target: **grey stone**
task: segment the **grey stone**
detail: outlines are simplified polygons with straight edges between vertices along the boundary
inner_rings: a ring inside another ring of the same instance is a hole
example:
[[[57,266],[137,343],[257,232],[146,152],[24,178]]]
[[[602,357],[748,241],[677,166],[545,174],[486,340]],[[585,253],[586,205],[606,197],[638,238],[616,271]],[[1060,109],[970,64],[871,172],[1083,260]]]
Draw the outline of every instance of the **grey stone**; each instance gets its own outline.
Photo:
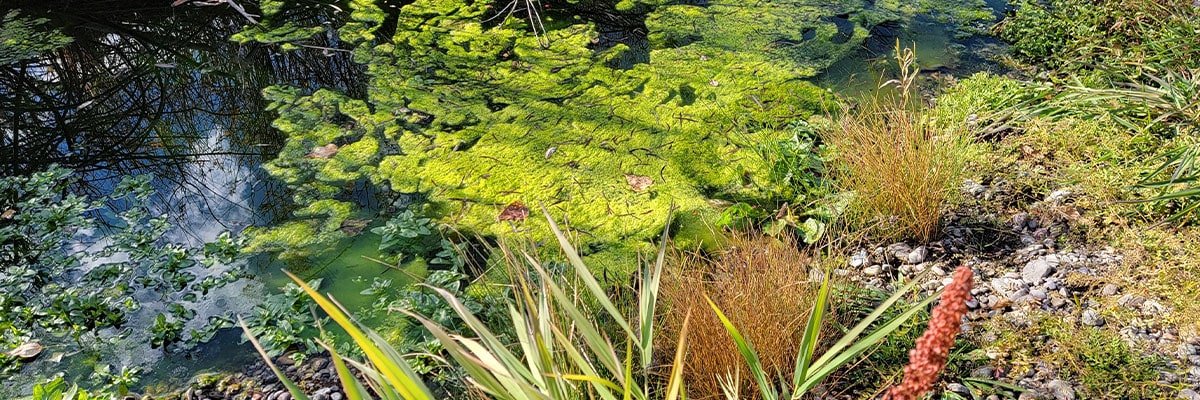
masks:
[[[903,263],[907,261],[908,254],[912,251],[911,247],[908,244],[901,242],[887,246],[886,253],[889,259],[897,260]]]
[[[1013,215],[1011,222],[1011,226],[1015,229],[1019,230],[1023,228],[1026,224],[1029,219],[1028,213],[1022,212]]]
[[[311,400],[330,400],[328,394],[322,393],[317,393],[310,397]]]
[[[994,373],[995,371],[993,368],[986,366],[971,371],[971,377],[977,378],[988,379],[995,379]]]
[[[863,269],[863,274],[869,276],[876,276],[882,274],[882,267],[879,265],[873,265]]]
[[[330,399],[333,400],[343,400],[344,398],[343,394],[340,392],[334,392],[330,394]]]
[[[1192,400],[1200,400],[1200,394],[1193,390],[1189,388],[1185,388],[1179,392],[1177,396],[1179,399]]]
[[[861,267],[867,263],[868,259],[868,255],[865,249],[861,249],[850,257],[849,261],[849,265],[852,267],[857,268]]]
[[[1004,297],[1008,297],[1020,290],[1027,288],[1027,284],[1020,280],[1006,277],[992,279],[989,283],[994,292]]]
[[[1017,400],[1041,400],[1038,395],[1033,392],[1035,391],[1025,391],[1027,392],[1023,392],[1018,395]]]
[[[969,398],[971,394],[970,389],[964,385],[957,383],[950,383],[945,386],[948,391],[964,395],[964,396]]]
[[[1045,385],[1045,387],[1056,400],[1073,400],[1077,397],[1075,391],[1068,382],[1060,380],[1052,380]]]
[[[1132,294],[1125,294],[1118,299],[1118,304],[1130,309],[1138,309],[1145,302],[1145,298]]]
[[[1100,291],[1102,295],[1109,296],[1113,296],[1118,292],[1119,288],[1116,284],[1106,284]]]
[[[907,254],[907,262],[910,264],[919,264],[924,262],[928,254],[928,249],[924,246],[919,246]]]
[[[1025,224],[1028,229],[1035,230],[1039,228],[1040,228],[1040,224],[1037,219],[1033,218],[1029,218]]]
[[[1065,298],[1059,297],[1055,297],[1050,300],[1050,306],[1056,309],[1060,309],[1066,306],[1068,302]]]
[[[1103,326],[1105,322],[1098,312],[1094,310],[1087,310],[1082,313],[1081,317],[1081,321],[1084,325],[1093,326]]]
[[[1028,262],[1022,270],[1021,275],[1022,279],[1031,284],[1034,284],[1038,282],[1042,279],[1050,275],[1054,272],[1054,267],[1043,257]]]

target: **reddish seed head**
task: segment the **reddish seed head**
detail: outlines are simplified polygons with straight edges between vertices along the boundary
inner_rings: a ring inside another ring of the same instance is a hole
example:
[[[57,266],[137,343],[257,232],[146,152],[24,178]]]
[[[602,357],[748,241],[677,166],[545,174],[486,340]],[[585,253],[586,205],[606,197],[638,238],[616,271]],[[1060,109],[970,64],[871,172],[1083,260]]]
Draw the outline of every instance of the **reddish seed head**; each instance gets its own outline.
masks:
[[[945,366],[950,350],[961,327],[961,320],[967,309],[966,303],[970,296],[970,290],[973,284],[973,272],[968,266],[961,266],[954,272],[953,281],[943,291],[938,306],[934,309],[926,332],[916,341],[916,345],[910,352],[910,360],[904,371],[904,379],[901,384],[892,388],[885,397],[894,400],[916,400],[931,388],[937,379],[938,375]]]

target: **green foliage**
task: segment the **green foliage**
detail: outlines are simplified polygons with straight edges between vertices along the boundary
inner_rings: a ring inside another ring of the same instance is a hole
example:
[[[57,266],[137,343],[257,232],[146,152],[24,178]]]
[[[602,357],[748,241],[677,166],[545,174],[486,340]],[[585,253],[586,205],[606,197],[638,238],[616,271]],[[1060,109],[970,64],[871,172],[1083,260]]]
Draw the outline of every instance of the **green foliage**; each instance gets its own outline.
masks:
[[[470,328],[472,335],[451,335],[445,328],[421,315],[409,313],[435,336],[449,355],[467,371],[470,384],[490,397],[500,399],[576,399],[592,397],[608,399],[678,399],[682,384],[680,377],[682,353],[675,354],[664,394],[653,391],[652,374],[657,292],[665,254],[666,233],[656,262],[643,272],[642,291],[632,322],[616,308],[562,232],[544,209],[550,227],[576,274],[576,280],[570,281],[549,275],[533,257],[526,255],[524,260],[510,258],[515,296],[505,307],[518,343],[504,342],[471,312],[465,304],[448,291],[435,289],[436,294],[449,303],[456,314]],[[351,362],[382,398],[433,399],[433,394],[400,353],[375,333],[355,322],[330,300],[296,279],[297,283],[348,333],[366,356],[368,362]],[[365,398],[364,386],[344,365],[343,360],[335,351],[332,356],[348,398],[354,400]],[[600,314],[619,327],[614,341],[597,323]],[[296,398],[303,399],[305,394],[272,365],[278,375]],[[581,309],[579,295],[590,296],[597,305],[595,310]],[[536,276],[536,281],[524,279],[530,275]],[[686,324],[680,340],[686,337]],[[271,362],[260,346],[259,351]]]
[[[389,254],[396,253],[400,254],[402,259],[418,255],[424,255],[439,244],[438,240],[440,236],[434,223],[428,218],[417,217],[411,210],[406,210],[395,215],[383,226],[372,229],[372,232],[381,236],[380,252]]]
[[[250,336],[256,337],[266,353],[273,357],[277,357],[292,349],[300,350],[292,356],[298,358],[321,351],[322,347],[317,344],[317,322],[309,300],[301,286],[289,283],[278,292],[268,295],[262,303],[255,308],[255,313],[242,320],[242,325]],[[315,279],[305,284],[309,287],[319,288],[323,279]]]
[[[736,53],[691,45],[651,50],[651,62],[620,71],[605,65],[627,50],[623,45],[600,53],[589,48],[598,35],[591,25],[572,25],[546,32],[551,44],[546,50],[515,21],[498,26],[484,25],[488,3],[467,1],[419,1],[401,8],[396,37],[355,41],[355,59],[369,65],[371,95],[363,102],[325,89],[309,94],[283,86],[265,91],[280,116],[275,125],[290,135],[284,150],[266,169],[296,189],[296,200],[313,219],[290,223],[260,234],[252,250],[270,250],[311,245],[340,235],[335,231],[349,214],[312,212],[313,207],[339,197],[347,185],[363,181],[387,185],[393,192],[429,194],[435,215],[480,234],[512,233],[514,227],[496,217],[508,203],[543,204],[569,215],[570,229],[591,243],[635,242],[650,238],[665,220],[653,211],[676,203],[684,211],[712,214],[707,197],[771,198],[769,165],[757,155],[757,144],[788,139],[785,123],[828,109],[832,104],[825,92],[799,79],[794,68],[760,59],[748,60]],[[364,37],[378,26],[363,19],[338,31],[344,37]],[[517,222],[517,231],[547,240],[541,221]],[[316,147],[333,143],[340,150],[329,158],[305,157]],[[650,179],[649,187],[629,184],[634,179]],[[355,12],[372,13],[370,5],[359,5]]]
[[[1082,383],[1081,397],[1106,397],[1128,399],[1146,399],[1157,398],[1167,390],[1158,383],[1159,375],[1158,371],[1164,364],[1163,360],[1154,356],[1148,356],[1136,351],[1118,335],[1112,332],[1093,327],[1078,327],[1052,321],[1042,321],[1045,331],[1059,347],[1047,357],[1050,361],[1062,366],[1065,373]]]
[[[72,40],[57,29],[47,29],[45,25],[49,20],[43,18],[33,19],[20,16],[20,10],[10,10],[0,18],[0,61],[0,65],[7,65],[32,58],[49,51],[57,49],[69,44]]]
[[[94,396],[85,390],[81,390],[78,386],[74,385],[68,387],[61,376],[34,386],[31,400],[99,400],[101,396]]]
[[[163,239],[170,225],[164,218],[151,217],[147,201],[152,193],[148,176],[126,178],[116,185],[111,195],[91,202],[66,190],[73,181],[69,170],[53,168],[27,177],[0,178],[0,332],[0,348],[10,348],[29,340],[51,336],[69,336],[82,346],[82,335],[89,334],[102,341],[98,331],[105,328],[121,329],[146,298],[158,298],[175,310],[169,315],[159,315],[160,323],[148,328],[155,334],[155,347],[192,344],[211,336],[211,332],[194,332],[188,337],[180,332],[183,323],[195,316],[190,309],[203,293],[241,277],[241,273],[234,267],[204,280],[195,279],[203,270],[226,266],[233,262],[242,241],[225,233],[202,249],[189,248]],[[97,228],[94,215],[104,216],[111,226],[110,232],[99,241],[84,234]],[[9,370],[16,366],[15,360],[6,357],[1,363]],[[124,204],[123,210],[117,212],[105,204]]]
[[[998,33],[1000,37],[1012,43],[1012,52],[1022,60],[1065,72],[1079,73],[1091,70],[1122,79],[1121,77],[1137,78],[1145,74],[1158,75],[1166,68],[1195,69],[1200,67],[1200,47],[1184,45],[1194,40],[1198,13],[1195,7],[1179,6],[1177,2],[1157,0],[1053,0],[1046,2],[1024,0],[1015,3],[1016,12],[1001,25]]]
[[[858,358],[861,354],[875,347],[936,299],[936,294],[908,306],[902,311],[879,324],[875,324],[889,309],[924,280],[919,277],[910,281],[877,306],[820,355],[816,358],[815,351],[821,342],[820,333],[825,323],[826,314],[830,307],[829,303],[832,280],[827,275],[823,280],[817,299],[803,330],[801,349],[796,356],[795,368],[790,383],[780,371],[769,371],[765,370],[753,345],[743,337],[737,328],[710,299],[709,304],[716,313],[746,361],[763,399],[773,400],[797,398],[806,394],[823,381],[830,374]],[[740,398],[734,378],[730,375],[722,388],[727,399]],[[861,336],[869,329],[873,329],[865,336]]]

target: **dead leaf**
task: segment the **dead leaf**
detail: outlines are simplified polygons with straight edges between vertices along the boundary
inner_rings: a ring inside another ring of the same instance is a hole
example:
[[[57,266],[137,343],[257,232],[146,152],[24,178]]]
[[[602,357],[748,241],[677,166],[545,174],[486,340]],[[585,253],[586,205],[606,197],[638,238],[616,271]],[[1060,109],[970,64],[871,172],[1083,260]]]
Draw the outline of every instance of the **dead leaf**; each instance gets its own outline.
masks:
[[[365,228],[371,221],[362,219],[349,219],[342,222],[340,228],[346,235],[351,236],[355,236],[362,232]]]
[[[652,179],[646,176],[642,176],[629,174],[624,174],[626,180],[629,185],[634,191],[639,192],[645,191],[648,187],[652,186],[654,183]]]
[[[0,214],[0,219],[11,219],[15,216],[16,212],[17,211],[13,209],[9,209]]]
[[[525,220],[529,214],[529,210],[521,201],[514,201],[505,207],[497,218],[501,221],[515,221],[519,222]]]
[[[339,147],[335,144],[330,143],[324,146],[314,147],[312,151],[306,155],[306,158],[312,158],[327,159],[337,154]]]

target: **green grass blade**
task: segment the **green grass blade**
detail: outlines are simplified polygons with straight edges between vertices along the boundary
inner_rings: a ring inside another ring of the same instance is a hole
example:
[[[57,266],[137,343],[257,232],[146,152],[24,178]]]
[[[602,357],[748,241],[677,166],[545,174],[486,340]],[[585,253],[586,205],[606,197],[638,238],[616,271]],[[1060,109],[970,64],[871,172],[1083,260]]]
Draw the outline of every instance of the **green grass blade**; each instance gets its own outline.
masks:
[[[805,380],[819,341],[820,332],[823,324],[823,319],[831,285],[831,280],[827,271],[815,300],[802,336],[793,378],[792,388],[798,388],[801,382]],[[797,391],[790,397],[798,398],[801,393]]]
[[[578,277],[582,280],[586,288],[591,292],[595,299],[614,319],[616,323],[632,337],[636,337],[634,332],[613,303],[608,299],[607,294],[601,287],[568,239],[562,232],[547,209],[542,205],[543,212],[547,219],[549,226],[557,238],[561,248],[574,268]]]
[[[775,400],[777,397],[775,390],[768,381],[763,369],[760,359],[753,347],[740,333],[714,302],[705,295],[706,299],[732,338],[736,346],[747,363],[751,373],[759,387],[764,399],[769,400]]]
[[[257,352],[261,355],[268,366],[269,367],[295,400],[310,400],[301,389],[283,373],[274,363],[271,358],[255,337],[251,332],[239,314],[238,319],[239,324]]]
[[[908,284],[897,290],[874,310],[847,333],[810,366],[810,368],[819,368],[829,361],[837,354],[850,345],[877,319],[889,308],[911,290],[929,274],[925,272],[912,279]]]
[[[904,312],[892,319],[863,339],[854,341],[851,345],[835,354],[825,353],[831,357],[828,362],[816,367],[801,385],[796,392],[802,394],[814,387],[827,376],[848,362],[854,360],[857,356],[876,345],[910,319],[918,312],[922,310],[939,297],[937,293],[913,305]]]
[[[432,399],[433,395],[417,375],[403,360],[393,359],[386,356],[379,345],[358,327],[342,309],[333,303],[330,299],[323,296],[301,279],[290,272],[284,271],[323,310],[329,317],[346,331],[371,362],[387,380],[393,384],[398,392],[406,399],[414,400],[421,399]],[[382,346],[390,347],[385,340]]]
[[[348,400],[365,400],[370,398],[366,389],[356,378],[346,365],[343,359],[333,347],[323,342],[317,342],[330,353],[330,358],[334,365],[343,389]]]

